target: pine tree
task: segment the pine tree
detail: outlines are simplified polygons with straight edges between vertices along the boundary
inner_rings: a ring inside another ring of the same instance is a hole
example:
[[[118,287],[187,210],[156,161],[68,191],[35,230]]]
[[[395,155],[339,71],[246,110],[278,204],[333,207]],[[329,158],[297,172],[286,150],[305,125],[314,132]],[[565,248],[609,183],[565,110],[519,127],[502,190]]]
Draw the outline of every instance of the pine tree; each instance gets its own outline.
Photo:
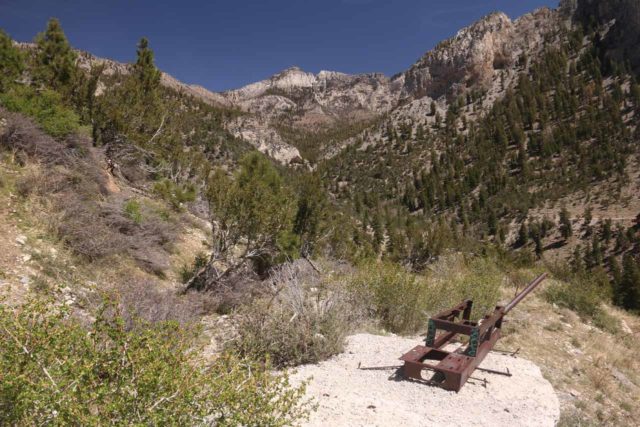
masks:
[[[565,241],[572,236],[572,226],[568,211],[567,211],[566,207],[563,207],[560,212],[559,218],[560,226],[560,231],[562,236]]]
[[[535,253],[538,258],[541,258],[543,251],[542,238],[541,234],[540,225],[536,223],[530,225],[529,229],[530,231],[530,236],[534,242],[535,246]]]
[[[529,236],[528,235],[528,229],[525,221],[523,221],[519,229],[517,241],[516,243],[518,247],[520,247],[526,245],[528,241]]]
[[[585,227],[589,227],[591,223],[593,218],[592,213],[592,209],[591,207],[587,207],[585,210],[584,215],[584,225]]]
[[[314,249],[320,230],[321,225],[326,215],[326,203],[327,199],[318,174],[309,174],[302,178],[298,186],[298,194],[297,211],[294,219],[293,228],[293,232],[302,239],[301,255],[306,256],[311,255]]]
[[[488,230],[489,235],[496,235],[498,226],[498,222],[495,214],[493,210],[490,210],[488,216],[487,222]]]
[[[640,309],[640,267],[637,262],[631,254],[626,254],[623,259],[623,272],[621,280],[619,298],[622,302],[622,306],[626,309],[631,310],[636,310]]]
[[[22,53],[15,47],[13,45],[12,39],[0,28],[0,91],[4,92],[13,81],[20,77],[24,69],[24,59]]]
[[[601,231],[602,237],[604,241],[608,244],[610,243],[613,233],[612,230],[612,220],[610,219],[606,219],[602,224]]]
[[[609,267],[612,279],[611,281],[612,285],[613,293],[613,303],[620,306],[623,304],[622,293],[621,289],[622,281],[622,271],[619,263],[615,256],[611,256],[609,259]]]
[[[582,249],[580,245],[577,245],[574,250],[573,252],[572,261],[571,263],[573,267],[573,271],[580,272],[584,270],[584,265],[582,253]]]
[[[36,81],[49,86],[53,89],[68,93],[72,91],[75,81],[77,73],[76,60],[77,56],[70,46],[59,21],[55,18],[51,18],[48,22],[45,32],[38,35],[36,39],[37,48],[36,61],[36,67],[34,73]]]
[[[137,48],[137,60],[134,66],[134,75],[140,85],[143,95],[148,95],[153,93],[158,87],[160,83],[161,73],[156,67],[154,61],[154,52],[150,49],[148,39],[143,37],[140,41]]]

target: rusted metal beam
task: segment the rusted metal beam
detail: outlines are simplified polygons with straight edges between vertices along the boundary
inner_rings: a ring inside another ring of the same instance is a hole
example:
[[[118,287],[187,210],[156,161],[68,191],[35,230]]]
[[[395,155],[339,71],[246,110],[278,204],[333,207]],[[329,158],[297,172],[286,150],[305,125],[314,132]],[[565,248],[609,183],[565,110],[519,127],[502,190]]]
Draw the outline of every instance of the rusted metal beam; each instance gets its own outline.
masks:
[[[543,273],[535,279],[519,294],[508,304],[505,306],[504,311],[505,314],[510,311],[524,298],[544,280],[546,279],[548,273]]]

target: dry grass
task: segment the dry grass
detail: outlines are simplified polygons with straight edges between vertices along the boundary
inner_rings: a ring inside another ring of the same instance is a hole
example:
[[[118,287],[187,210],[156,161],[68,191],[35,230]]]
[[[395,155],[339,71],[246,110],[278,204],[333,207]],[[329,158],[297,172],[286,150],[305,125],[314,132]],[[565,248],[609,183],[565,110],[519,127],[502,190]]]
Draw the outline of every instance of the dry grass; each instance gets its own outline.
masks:
[[[269,357],[276,366],[289,366],[317,362],[342,351],[346,336],[359,324],[362,318],[359,308],[343,288],[322,281],[304,265],[304,260],[293,264],[286,264],[273,272],[269,280],[271,287],[268,294],[242,307],[238,313],[237,330],[240,336],[231,345],[242,353],[260,358]]]
[[[637,356],[640,352],[640,318],[608,306],[603,307],[604,312],[616,322],[624,322],[634,333],[625,332],[621,327],[618,332],[612,333],[585,322],[575,313],[565,308],[553,306],[542,299],[544,290],[538,290],[532,297],[526,299],[510,313],[501,346],[510,349],[522,348],[520,353],[540,366],[546,378],[552,383],[560,398],[562,410],[561,426],[620,425],[636,425],[640,412],[640,365]],[[558,286],[551,281],[545,287]]]
[[[54,232],[76,253],[91,261],[117,254],[126,253],[137,261],[139,265],[148,271],[161,275],[170,267],[168,257],[180,228],[178,223],[154,207],[151,201],[139,204],[137,216],[131,215],[127,208],[133,199],[119,194],[110,194],[107,188],[108,178],[100,154],[86,137],[73,135],[60,142],[45,134],[30,121],[22,116],[1,111],[7,122],[0,137],[0,144],[12,157],[15,162],[24,166],[15,184],[16,190],[23,198],[32,200],[39,209],[33,213],[39,214],[50,230]]]
[[[134,328],[139,321],[154,323],[168,321],[173,321],[183,325],[189,325],[196,324],[205,315],[212,313],[218,304],[211,294],[203,294],[189,293],[185,295],[178,294],[175,290],[165,289],[156,281],[149,279],[134,279],[126,283],[121,282],[115,285],[113,290],[109,292],[118,304],[120,315],[125,321],[129,329]]]

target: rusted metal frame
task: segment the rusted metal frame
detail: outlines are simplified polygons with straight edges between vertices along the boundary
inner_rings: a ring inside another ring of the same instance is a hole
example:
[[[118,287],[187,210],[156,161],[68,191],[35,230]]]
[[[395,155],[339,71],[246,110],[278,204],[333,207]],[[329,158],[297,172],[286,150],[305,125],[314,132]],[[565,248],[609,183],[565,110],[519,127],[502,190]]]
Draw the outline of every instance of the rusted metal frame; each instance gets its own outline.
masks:
[[[472,327],[476,324],[469,321],[472,308],[472,300],[465,300],[452,309],[444,311],[433,317],[429,320],[427,336],[425,342],[428,347],[440,348],[453,339],[458,333],[468,335]],[[443,334],[441,334],[436,337],[438,330],[447,331]],[[462,315],[462,323],[454,322]]]
[[[439,349],[452,340],[457,334],[456,332],[448,332],[446,333],[441,334],[434,340],[433,344],[433,348]]]
[[[462,313],[465,319],[469,320],[471,311],[472,304],[472,300],[466,300],[451,309],[445,310],[432,317],[432,319],[441,319],[443,320],[448,319],[452,319],[458,317]]]
[[[475,324],[454,323],[454,322],[440,320],[438,319],[433,319],[433,322],[437,330],[443,330],[449,332],[455,332],[459,334],[469,335],[476,326]]]
[[[479,368],[479,366],[501,336],[501,329],[504,316],[541,282],[547,275],[543,274],[532,282],[506,306],[497,306],[491,314],[486,315],[478,324],[469,321],[473,301],[467,300],[450,310],[445,311],[429,319],[426,342],[427,346],[417,346],[400,358],[404,363],[402,370],[403,376],[441,387],[448,390],[459,391],[476,369],[503,375],[512,375],[507,370],[507,373]],[[452,340],[458,333],[469,335],[469,343],[462,352],[460,348],[454,352],[449,352],[439,349]],[[421,372],[425,369],[436,372],[443,376],[443,381],[425,380],[421,377]],[[423,362],[426,360],[440,361],[437,365]],[[462,313],[462,322],[455,322]],[[437,336],[437,329],[446,332]]]

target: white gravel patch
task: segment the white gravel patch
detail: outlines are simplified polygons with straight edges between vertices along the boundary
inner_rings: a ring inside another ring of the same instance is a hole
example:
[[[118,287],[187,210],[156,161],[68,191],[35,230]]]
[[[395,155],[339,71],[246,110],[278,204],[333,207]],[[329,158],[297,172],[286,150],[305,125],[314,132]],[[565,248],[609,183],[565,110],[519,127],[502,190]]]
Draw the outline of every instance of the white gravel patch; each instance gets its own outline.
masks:
[[[313,398],[318,405],[318,410],[311,415],[308,426],[519,426],[554,426],[560,415],[559,401],[550,383],[544,379],[539,368],[531,362],[524,359],[490,353],[483,362],[482,367],[504,371],[508,368],[514,376],[510,377],[484,373],[477,370],[472,376],[487,379],[486,388],[471,380],[457,393],[413,382],[390,379],[396,370],[358,370],[358,362],[364,366],[391,366],[400,364],[398,357],[420,343],[420,338],[409,339],[395,336],[381,336],[366,334],[359,334],[349,337],[345,352],[323,363],[298,367],[292,374],[292,383],[297,384],[311,376],[307,389],[307,397]]]

